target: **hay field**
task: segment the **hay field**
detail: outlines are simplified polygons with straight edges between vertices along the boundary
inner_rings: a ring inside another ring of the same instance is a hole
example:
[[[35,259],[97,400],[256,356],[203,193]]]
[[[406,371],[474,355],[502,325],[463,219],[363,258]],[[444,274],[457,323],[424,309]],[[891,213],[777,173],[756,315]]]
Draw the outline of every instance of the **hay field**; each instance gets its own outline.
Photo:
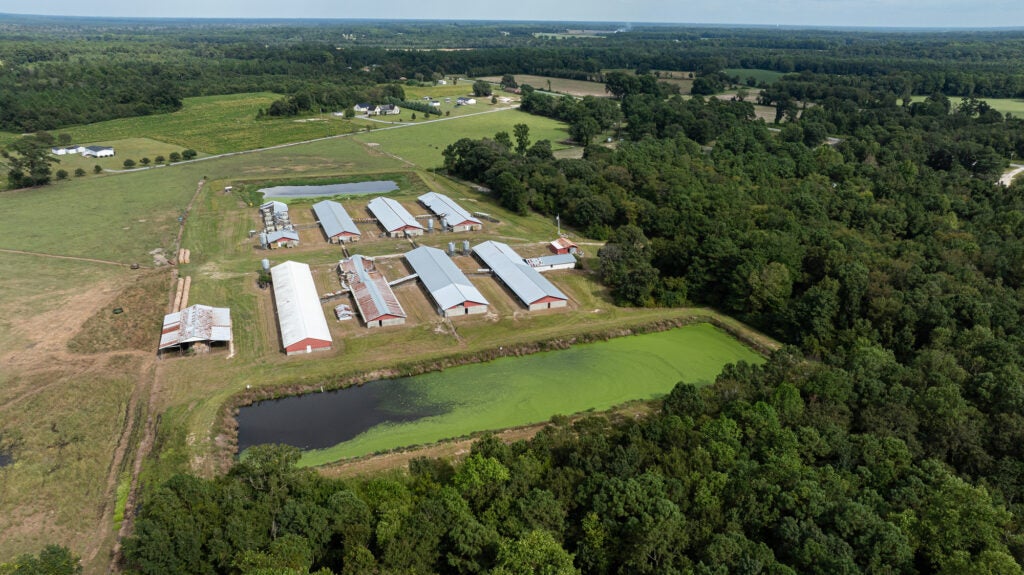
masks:
[[[462,138],[475,139],[492,136],[501,130],[512,134],[514,124],[523,123],[529,125],[531,142],[546,139],[551,140],[554,150],[568,147],[558,143],[568,138],[568,130],[565,124],[552,119],[541,117],[510,109],[454,119],[434,120],[404,127],[360,133],[354,137],[359,142],[378,145],[382,151],[423,169],[439,168],[443,163],[442,151],[449,145]]]
[[[519,85],[527,84],[537,89],[580,97],[587,96],[608,97],[604,83],[524,74],[518,75],[514,76]],[[499,90],[497,84],[501,81],[501,76],[489,76],[479,78],[495,84],[496,94]]]

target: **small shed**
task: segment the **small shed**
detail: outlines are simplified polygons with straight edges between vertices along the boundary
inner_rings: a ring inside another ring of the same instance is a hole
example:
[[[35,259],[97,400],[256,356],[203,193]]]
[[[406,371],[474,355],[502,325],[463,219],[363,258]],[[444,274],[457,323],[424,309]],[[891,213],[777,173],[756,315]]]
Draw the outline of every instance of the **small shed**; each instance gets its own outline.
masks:
[[[567,238],[564,237],[560,237],[550,242],[549,249],[555,254],[579,254],[580,252],[579,246]]]
[[[300,242],[299,233],[294,230],[278,230],[262,233],[261,238],[264,249],[290,248],[298,246]]]

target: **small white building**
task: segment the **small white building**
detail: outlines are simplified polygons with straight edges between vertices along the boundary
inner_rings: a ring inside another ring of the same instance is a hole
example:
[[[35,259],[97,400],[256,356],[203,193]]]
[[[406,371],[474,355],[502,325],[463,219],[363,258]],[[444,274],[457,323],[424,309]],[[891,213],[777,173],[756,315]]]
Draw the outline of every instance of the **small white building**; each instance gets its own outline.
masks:
[[[71,145],[73,146],[61,147],[57,147],[51,148],[51,153],[55,155],[61,156],[71,154],[80,154],[85,151],[85,147],[81,146]]]
[[[115,152],[113,147],[95,146],[89,146],[84,148],[81,154],[84,157],[102,158],[107,157],[114,157]]]

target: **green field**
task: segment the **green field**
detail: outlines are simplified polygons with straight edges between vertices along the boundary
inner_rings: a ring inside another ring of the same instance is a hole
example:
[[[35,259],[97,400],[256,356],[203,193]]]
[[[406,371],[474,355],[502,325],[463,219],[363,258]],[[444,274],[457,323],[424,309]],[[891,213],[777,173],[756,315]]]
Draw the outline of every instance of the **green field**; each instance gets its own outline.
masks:
[[[758,69],[752,69],[733,68],[721,70],[726,74],[730,76],[735,76],[739,78],[741,84],[745,84],[747,79],[753,77],[757,83],[763,82],[767,84],[773,83],[783,76],[783,73],[770,70]]]
[[[1017,117],[1024,116],[1024,99],[1008,98],[979,98],[987,103],[992,108],[1004,114],[1010,113]],[[955,110],[961,101],[961,97],[948,96],[953,109]],[[911,98],[912,102],[922,102],[926,100],[926,96],[920,96],[916,95]]]
[[[564,351],[546,352],[523,357],[502,358],[483,364],[473,364],[386,383],[412,389],[425,405],[446,407],[446,413],[407,423],[378,425],[352,440],[327,449],[306,452],[299,465],[319,465],[345,458],[455,437],[483,430],[499,429],[545,421],[558,414],[572,414],[592,409],[604,410],[631,400],[654,398],[669,392],[678,381],[702,385],[710,384],[726,364],[738,361],[761,363],[762,358],[724,332],[708,324],[698,324],[664,332],[619,338],[603,342],[581,345]],[[416,412],[417,405],[406,407]]]
[[[609,95],[603,83],[580,80],[575,80],[562,78],[521,74],[514,77],[520,86],[525,84],[537,89],[580,97],[587,96],[608,97]],[[480,78],[496,84],[501,81],[501,76],[489,76]]]
[[[290,142],[301,141],[350,132],[359,128],[356,123],[327,114],[312,117],[294,118],[256,119],[257,110],[267,107],[282,96],[272,93],[252,93],[188,98],[184,99],[183,109],[172,113],[121,119],[54,130],[53,134],[64,133],[70,134],[75,142],[105,142],[135,138],[147,138],[175,145],[180,149],[189,148],[209,154],[215,154],[260,148]],[[2,134],[0,143],[14,138],[12,134]]]
[[[493,137],[496,132],[507,131],[511,136],[514,124],[523,123],[529,125],[531,142],[546,139],[551,141],[554,150],[568,147],[558,143],[568,138],[566,125],[553,119],[537,116],[514,110],[505,110],[450,120],[433,121],[406,127],[362,133],[354,137],[358,141],[370,144],[378,144],[382,150],[425,169],[440,167],[443,163],[442,151],[449,145],[462,138],[474,138]]]

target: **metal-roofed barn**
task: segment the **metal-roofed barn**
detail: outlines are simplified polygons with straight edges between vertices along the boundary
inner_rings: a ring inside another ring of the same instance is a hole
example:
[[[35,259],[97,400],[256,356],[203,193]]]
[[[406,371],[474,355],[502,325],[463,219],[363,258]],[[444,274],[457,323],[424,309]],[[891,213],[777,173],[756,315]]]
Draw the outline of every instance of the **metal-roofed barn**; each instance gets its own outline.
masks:
[[[489,304],[479,291],[443,251],[427,246],[422,246],[406,253],[405,257],[433,299],[439,312],[446,317],[487,313]]]
[[[201,343],[207,345],[218,343],[227,343],[232,341],[232,325],[229,308],[218,308],[197,304],[174,313],[165,315],[160,339],[159,350],[165,350],[175,348],[183,349],[195,343]]]
[[[424,231],[423,226],[398,202],[389,198],[378,197],[369,202],[368,208],[389,236],[394,237],[423,235]]]
[[[524,258],[525,263],[537,271],[542,272],[555,270],[574,269],[577,263],[576,256],[567,252],[566,254],[555,254],[531,258]]]
[[[271,268],[271,274],[283,348],[288,355],[331,349],[332,339],[308,264],[291,261],[287,261]]]
[[[313,204],[312,209],[329,242],[334,243],[352,242],[360,239],[361,233],[351,217],[340,203],[329,200],[326,200]]]
[[[538,272],[526,264],[520,256],[506,244],[493,241],[487,241],[472,248],[475,254],[495,275],[502,283],[506,285],[527,308],[532,311],[567,306],[568,297]]]
[[[343,275],[366,327],[379,327],[405,324],[406,314],[383,274],[376,269],[373,260],[360,255],[356,255],[348,259],[339,262],[339,270]]]
[[[433,212],[444,219],[445,223],[456,232],[478,230],[482,229],[482,221],[474,217],[448,196],[434,192],[430,192],[418,197],[418,201]]]

